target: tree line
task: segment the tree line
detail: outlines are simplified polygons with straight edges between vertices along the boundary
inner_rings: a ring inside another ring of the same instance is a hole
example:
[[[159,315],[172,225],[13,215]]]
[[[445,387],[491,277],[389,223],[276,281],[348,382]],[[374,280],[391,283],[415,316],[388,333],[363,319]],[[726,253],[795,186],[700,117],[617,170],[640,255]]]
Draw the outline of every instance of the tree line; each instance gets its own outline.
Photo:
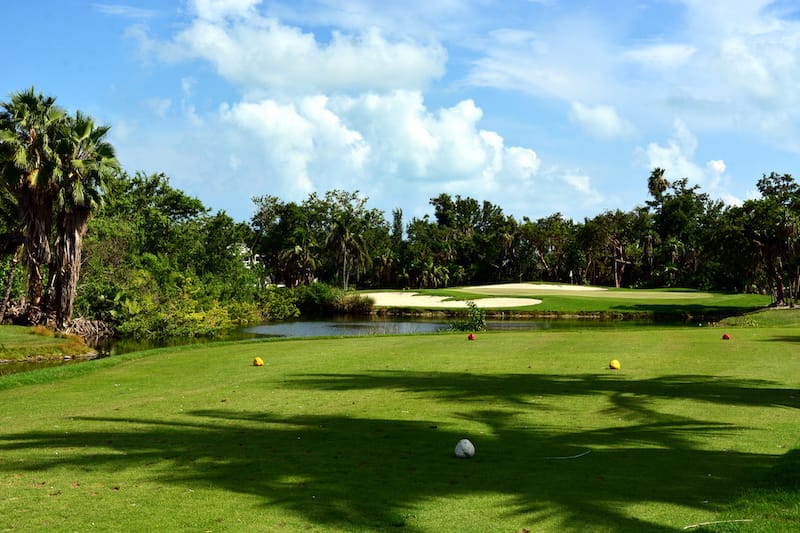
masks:
[[[514,281],[540,281],[622,287],[672,287],[772,294],[776,306],[794,302],[800,289],[800,259],[797,255],[800,188],[790,174],[769,173],[756,181],[761,196],[734,207],[712,199],[685,178],[670,180],[663,169],[655,168],[647,178],[649,197],[632,211],[609,210],[577,222],[558,213],[534,220],[527,217],[518,220],[490,202],[443,193],[429,201],[433,214],[405,221],[401,209],[393,210],[389,219],[358,193],[338,190],[311,194],[302,202],[287,202],[269,194],[253,198],[254,214],[249,222],[236,222],[224,212],[213,212],[198,200],[171,186],[165,174],[128,173],[121,169],[106,138],[109,129],[80,112],[70,114],[33,88],[14,94],[0,108],[0,240],[5,291],[0,317],[66,329],[74,315],[109,322],[124,334],[138,336],[206,335],[234,325],[272,318],[281,318],[321,307],[348,309],[361,304],[349,296],[352,288],[427,288]]]
[[[330,192],[322,200],[315,193],[299,205],[269,196],[254,198],[257,209],[251,223],[257,250],[266,269],[276,280],[292,286],[317,279],[348,284],[353,278],[360,287],[428,288],[513,281],[539,281],[636,288],[676,287],[710,290],[771,293],[777,306],[796,300],[800,281],[800,264],[797,252],[800,211],[800,189],[791,175],[772,173],[761,177],[756,184],[762,196],[733,207],[712,199],[697,186],[690,186],[687,179],[668,180],[663,169],[655,168],[647,180],[650,199],[630,211],[608,210],[578,223],[557,213],[542,218],[517,220],[492,203],[443,193],[430,200],[433,216],[416,217],[404,225],[401,210],[395,210],[389,223],[378,212],[365,208],[366,200],[356,193]],[[329,247],[332,235],[338,247]]]

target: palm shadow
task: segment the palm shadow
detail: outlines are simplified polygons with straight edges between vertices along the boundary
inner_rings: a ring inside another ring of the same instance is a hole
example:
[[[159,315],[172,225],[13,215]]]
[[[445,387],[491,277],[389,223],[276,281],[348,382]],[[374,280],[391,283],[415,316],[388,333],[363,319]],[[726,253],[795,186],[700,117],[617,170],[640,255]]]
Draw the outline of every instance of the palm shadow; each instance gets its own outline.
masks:
[[[800,334],[796,335],[778,335],[763,340],[767,341],[789,343],[796,343],[800,342]]]
[[[739,316],[762,309],[762,306],[739,306],[681,303],[660,303],[656,301],[650,302],[613,305],[611,309],[622,312],[630,312],[652,314],[657,320],[670,321],[692,319],[715,321],[732,316]]]
[[[362,530],[385,530],[393,527],[418,532],[413,515],[422,501],[467,496],[502,496],[507,506],[503,519],[509,530],[531,529],[538,520],[556,516],[565,530],[609,529],[647,531],[671,531],[675,529],[627,516],[623,510],[628,504],[652,502],[703,508],[708,502],[731,497],[733,486],[762,477],[776,461],[775,456],[704,449],[703,439],[740,429],[734,426],[658,413],[652,402],[659,397],[687,397],[709,402],[800,407],[789,391],[763,382],[751,383],[698,376],[685,376],[636,381],[609,378],[517,375],[479,376],[458,373],[423,376],[413,372],[377,372],[361,374],[296,376],[287,386],[310,390],[392,389],[427,395],[468,406],[461,416],[483,423],[492,430],[474,441],[479,451],[472,460],[455,459],[451,450],[462,434],[439,428],[437,420],[405,420],[333,416],[281,416],[267,411],[205,410],[188,413],[184,422],[134,418],[83,418],[94,429],[67,433],[54,430],[0,435],[0,449],[82,450],[80,454],[39,454],[39,459],[26,462],[24,469],[44,470],[65,465],[79,468],[116,470],[145,466],[157,482],[187,487],[211,485],[225,491],[255,496],[266,506],[280,506],[313,524]],[[592,430],[519,426],[517,413],[532,406],[523,399],[533,391],[538,395],[606,394],[614,406],[637,418],[638,423]],[[502,398],[509,408],[487,409],[490,398]],[[0,464],[0,470],[18,470],[20,465]]]
[[[593,374],[566,375],[525,373],[480,375],[467,372],[438,372],[376,371],[372,373],[295,375],[289,386],[318,390],[353,390],[390,389],[405,392],[430,395],[445,400],[463,402],[479,402],[498,397],[509,403],[529,406],[530,395],[543,396],[607,395],[612,401],[620,401],[626,395],[633,395],[639,405],[658,399],[681,398],[718,404],[750,406],[780,406],[800,409],[800,396],[795,388],[775,387],[773,382],[762,380],[747,380],[714,376],[681,374],[648,379],[632,380],[609,375]]]

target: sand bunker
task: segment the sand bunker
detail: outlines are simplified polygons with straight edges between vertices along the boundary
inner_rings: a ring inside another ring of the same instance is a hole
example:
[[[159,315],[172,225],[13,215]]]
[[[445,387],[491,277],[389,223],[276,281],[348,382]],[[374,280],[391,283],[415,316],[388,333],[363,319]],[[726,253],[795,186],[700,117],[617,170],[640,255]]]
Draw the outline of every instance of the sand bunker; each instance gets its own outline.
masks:
[[[447,297],[424,295],[412,292],[376,292],[374,293],[362,293],[361,295],[371,298],[377,307],[413,307],[436,308],[467,308],[467,301],[447,299]],[[530,298],[482,298],[473,300],[478,308],[502,308],[527,306],[540,304],[541,300]]]
[[[473,300],[479,308],[506,308],[536,305],[543,303],[540,299],[521,297],[497,297],[496,294],[544,293],[551,294],[561,292],[594,291],[607,291],[601,287],[591,287],[579,285],[559,284],[515,283],[500,284],[466,287],[459,289],[470,293],[486,294],[492,296]],[[376,307],[414,307],[437,308],[467,308],[466,300],[453,300],[446,297],[429,295],[403,291],[404,292],[382,292],[366,293],[362,295],[373,299]]]
[[[605,291],[608,289],[601,287],[596,287],[580,285],[560,284],[519,283],[508,283],[506,284],[501,284],[466,287],[462,290],[473,292],[479,291],[482,292],[486,291],[501,292],[511,291],[518,292],[530,291],[531,292],[554,291]]]

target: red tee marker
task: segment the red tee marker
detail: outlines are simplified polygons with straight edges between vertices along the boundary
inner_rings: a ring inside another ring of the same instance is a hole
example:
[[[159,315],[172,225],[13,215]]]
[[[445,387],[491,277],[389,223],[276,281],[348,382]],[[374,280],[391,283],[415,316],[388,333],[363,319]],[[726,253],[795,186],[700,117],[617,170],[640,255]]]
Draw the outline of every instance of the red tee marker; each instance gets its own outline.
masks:
[[[468,336],[468,340],[470,340],[471,341],[476,339],[476,337],[474,333],[470,333]]]
[[[728,333],[724,333],[722,337],[723,340],[730,340],[731,337],[730,336]]]

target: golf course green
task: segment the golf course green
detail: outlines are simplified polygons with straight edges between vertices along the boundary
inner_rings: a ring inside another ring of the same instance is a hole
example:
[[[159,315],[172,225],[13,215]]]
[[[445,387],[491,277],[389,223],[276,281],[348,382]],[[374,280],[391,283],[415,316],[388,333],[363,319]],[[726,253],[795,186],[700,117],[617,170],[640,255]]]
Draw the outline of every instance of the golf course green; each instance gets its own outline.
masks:
[[[768,296],[753,294],[728,294],[676,289],[620,289],[574,285],[537,283],[508,283],[491,285],[410,291],[376,291],[360,293],[374,300],[376,307],[387,307],[427,309],[457,309],[466,307],[466,301],[473,301],[481,308],[513,314],[560,316],[609,316],[634,318],[673,317],[682,318],[711,315],[733,315],[766,307],[771,300]]]
[[[800,517],[800,495],[796,481],[800,412],[799,314],[794,310],[774,310],[713,326],[652,326],[575,330],[480,332],[470,341],[465,333],[253,341],[164,348],[0,378],[0,531],[410,531],[414,532],[627,531],[792,531]],[[453,448],[462,437],[470,439],[477,449],[473,458],[456,459]],[[608,368],[611,359],[621,362],[619,371]],[[258,356],[265,365],[252,366]]]

